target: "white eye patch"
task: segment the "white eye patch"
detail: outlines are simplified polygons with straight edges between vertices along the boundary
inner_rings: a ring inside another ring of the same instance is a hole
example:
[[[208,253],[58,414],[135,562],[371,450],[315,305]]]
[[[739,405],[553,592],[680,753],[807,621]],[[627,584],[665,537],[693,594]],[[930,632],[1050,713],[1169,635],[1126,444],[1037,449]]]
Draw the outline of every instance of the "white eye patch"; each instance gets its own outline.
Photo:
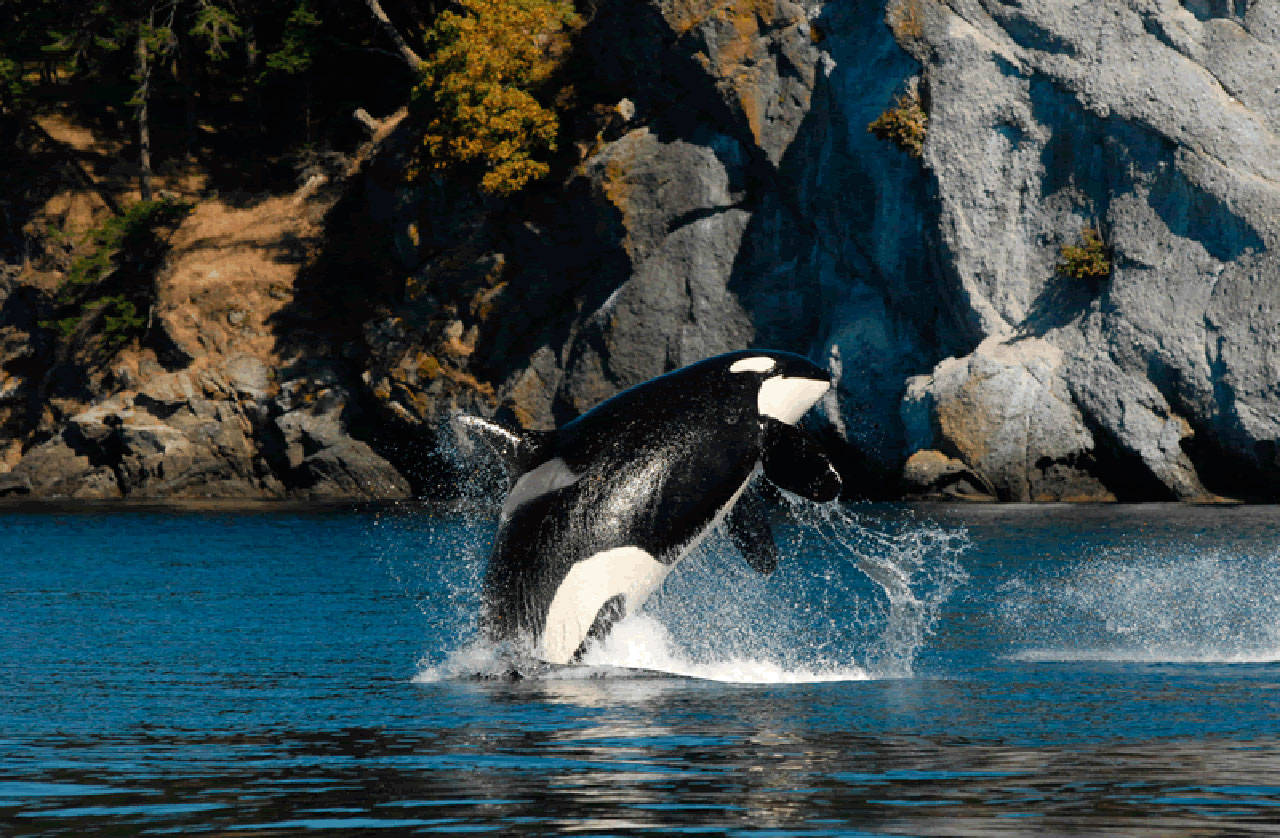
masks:
[[[780,375],[776,375],[764,381],[758,393],[757,408],[760,415],[774,418],[787,424],[794,424],[807,412],[830,387],[829,382],[813,379],[784,377]]]
[[[768,372],[776,366],[776,361],[766,356],[751,356],[739,360],[733,363],[728,370],[732,373],[753,372],[761,373]]]

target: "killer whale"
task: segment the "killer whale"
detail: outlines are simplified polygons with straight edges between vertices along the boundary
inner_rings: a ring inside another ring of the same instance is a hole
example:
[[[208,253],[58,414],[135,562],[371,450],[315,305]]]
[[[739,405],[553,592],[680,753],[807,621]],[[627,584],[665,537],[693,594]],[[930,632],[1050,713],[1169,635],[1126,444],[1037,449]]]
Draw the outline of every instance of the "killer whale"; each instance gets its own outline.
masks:
[[[672,568],[722,520],[731,540],[757,572],[770,573],[777,565],[776,547],[756,494],[743,495],[758,467],[770,483],[815,501],[833,500],[841,491],[840,477],[819,446],[795,425],[830,387],[831,375],[802,356],[784,352],[744,350],[713,357],[641,383],[605,401],[555,431],[518,431],[472,415],[455,418],[463,435],[484,441],[507,465],[513,480],[499,513],[499,524],[483,582],[481,628],[495,642],[523,641],[543,661],[562,665],[578,659],[589,639],[604,636],[615,621],[640,607]]]

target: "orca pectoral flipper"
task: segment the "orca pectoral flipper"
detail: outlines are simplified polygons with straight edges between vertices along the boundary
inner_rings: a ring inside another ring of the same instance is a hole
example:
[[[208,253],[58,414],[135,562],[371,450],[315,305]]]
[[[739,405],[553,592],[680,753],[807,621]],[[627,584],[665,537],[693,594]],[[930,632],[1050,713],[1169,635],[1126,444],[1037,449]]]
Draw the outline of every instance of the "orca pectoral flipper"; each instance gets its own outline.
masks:
[[[760,574],[769,574],[776,569],[778,562],[778,552],[768,520],[768,506],[760,495],[758,489],[749,489],[727,515],[724,522],[727,533],[732,543],[742,554],[751,568]]]
[[[612,597],[602,605],[586,636],[570,659],[570,663],[580,663],[590,644],[601,641],[610,631],[614,624],[626,616],[625,597],[620,594]]]
[[[762,420],[764,436],[762,457],[765,476],[774,484],[788,491],[814,501],[825,502],[838,498],[842,484],[840,476],[817,442],[794,426],[767,417]]]
[[[534,431],[511,428],[495,421],[460,413],[454,415],[451,419],[459,439],[468,445],[474,445],[478,440],[499,457],[514,478],[546,458],[554,431]]]

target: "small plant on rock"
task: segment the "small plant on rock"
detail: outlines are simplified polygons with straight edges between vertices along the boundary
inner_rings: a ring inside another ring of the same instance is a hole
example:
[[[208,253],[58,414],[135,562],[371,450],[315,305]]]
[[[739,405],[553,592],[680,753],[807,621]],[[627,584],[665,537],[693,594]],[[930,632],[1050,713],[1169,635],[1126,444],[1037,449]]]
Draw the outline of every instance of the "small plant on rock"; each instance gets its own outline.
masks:
[[[897,97],[893,106],[887,109],[867,126],[869,131],[879,139],[891,142],[903,151],[915,158],[921,158],[928,125],[928,118],[917,90],[913,88]]]
[[[1087,226],[1080,231],[1080,244],[1064,245],[1060,247],[1060,260],[1056,267],[1056,272],[1060,275],[1087,282],[1100,283],[1110,275],[1112,268],[1112,253],[1095,227]]]

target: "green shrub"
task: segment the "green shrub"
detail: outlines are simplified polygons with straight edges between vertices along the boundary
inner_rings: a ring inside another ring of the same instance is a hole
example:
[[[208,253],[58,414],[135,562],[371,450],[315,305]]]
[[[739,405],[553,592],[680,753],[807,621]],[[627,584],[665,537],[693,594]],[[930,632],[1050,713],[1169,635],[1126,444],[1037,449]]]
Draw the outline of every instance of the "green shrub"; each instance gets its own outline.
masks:
[[[1096,228],[1090,226],[1082,229],[1080,233],[1080,244],[1060,246],[1060,260],[1056,267],[1056,272],[1060,275],[1083,281],[1097,283],[1107,278],[1112,271],[1112,256],[1110,248],[1105,244]]]
[[[101,349],[112,352],[142,333],[147,321],[146,314],[154,298],[154,275],[167,251],[167,244],[160,235],[160,230],[175,227],[190,210],[190,205],[168,198],[136,203],[88,232],[53,299],[53,316],[39,324],[68,340],[83,329],[97,337]]]
[[[868,130],[879,139],[889,141],[913,157],[921,158],[928,125],[928,116],[924,109],[918,92],[913,89],[896,98],[894,106],[887,109],[875,120],[868,124]]]
[[[481,188],[489,194],[504,195],[515,193],[549,173],[549,158],[556,149],[560,123],[556,112],[539,101],[537,95],[563,63],[573,30],[580,24],[571,3],[564,0],[459,0],[460,13],[448,9],[438,16],[426,39],[430,52],[421,65],[423,79],[413,92],[414,107],[424,113],[427,120],[422,143],[425,168],[437,171],[461,167],[478,168]]]

